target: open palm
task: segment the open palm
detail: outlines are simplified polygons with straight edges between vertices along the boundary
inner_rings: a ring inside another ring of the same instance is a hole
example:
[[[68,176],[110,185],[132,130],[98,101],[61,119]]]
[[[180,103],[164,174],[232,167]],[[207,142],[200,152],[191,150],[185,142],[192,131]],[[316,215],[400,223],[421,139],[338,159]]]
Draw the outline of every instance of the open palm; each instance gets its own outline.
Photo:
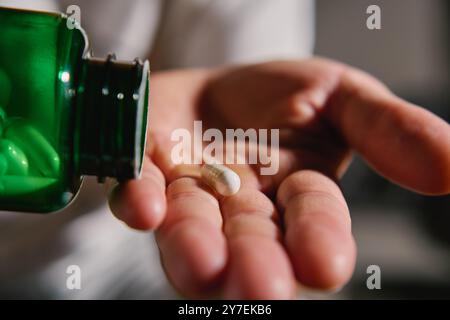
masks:
[[[238,66],[207,70],[184,70],[153,74],[151,82],[149,132],[142,179],[128,182],[115,189],[109,201],[114,214],[135,229],[155,229],[164,267],[171,282],[183,294],[193,297],[215,294],[227,298],[290,298],[295,295],[297,281],[307,286],[324,289],[333,289],[343,286],[351,276],[355,263],[356,249],[351,232],[351,223],[348,209],[337,182],[348,166],[352,150],[361,154],[372,168],[390,180],[412,190],[427,194],[446,194],[450,192],[450,128],[448,124],[427,111],[404,101],[394,95],[384,86],[368,75],[344,65],[321,58],[297,61],[280,61],[248,66]],[[196,179],[180,176],[171,158],[172,147],[171,134],[177,128],[193,129],[194,120],[202,120],[204,128],[280,129],[279,170],[275,175],[261,176],[256,165],[231,165],[243,180],[241,189],[235,196],[220,198]]]

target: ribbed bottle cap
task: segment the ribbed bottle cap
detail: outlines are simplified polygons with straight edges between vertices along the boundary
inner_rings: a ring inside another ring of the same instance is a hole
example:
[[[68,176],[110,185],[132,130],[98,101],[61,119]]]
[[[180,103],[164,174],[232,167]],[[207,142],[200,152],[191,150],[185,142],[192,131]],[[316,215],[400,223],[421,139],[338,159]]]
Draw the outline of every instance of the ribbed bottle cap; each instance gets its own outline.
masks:
[[[75,141],[76,162],[81,175],[93,175],[98,177],[101,182],[106,177],[112,177],[122,180],[137,178],[140,174],[145,146],[147,119],[148,97],[149,63],[138,60],[130,61],[117,61],[114,55],[109,55],[106,59],[88,58],[84,60],[83,71],[81,75],[84,86],[79,88],[79,94],[77,98],[77,116],[75,128],[79,129],[78,141]]]

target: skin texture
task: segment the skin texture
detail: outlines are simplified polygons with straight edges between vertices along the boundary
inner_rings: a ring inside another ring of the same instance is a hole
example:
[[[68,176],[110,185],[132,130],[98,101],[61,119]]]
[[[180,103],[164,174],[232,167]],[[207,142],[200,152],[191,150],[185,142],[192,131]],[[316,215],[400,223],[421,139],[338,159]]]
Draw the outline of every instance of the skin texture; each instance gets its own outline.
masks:
[[[450,126],[434,115],[395,96],[382,84],[367,74],[336,62],[317,58],[297,61],[275,61],[257,65],[228,67],[208,70],[184,70],[153,74],[148,144],[142,179],[128,182],[115,188],[111,194],[110,205],[114,214],[133,228],[145,230],[155,230],[163,264],[170,281],[180,293],[189,297],[206,297],[265,299],[286,299],[295,297],[298,282],[310,287],[330,290],[342,287],[350,278],[355,267],[356,247],[352,234],[349,210],[337,183],[349,164],[352,152],[358,152],[374,170],[391,181],[411,190],[429,195],[448,194],[450,190]],[[260,176],[257,166],[241,165],[230,166],[241,176],[242,188],[235,196],[220,198],[194,178],[178,178],[170,159],[171,149],[175,142],[170,141],[170,133],[177,128],[192,129],[194,120],[203,120],[203,128],[280,128],[280,169],[275,176]]]

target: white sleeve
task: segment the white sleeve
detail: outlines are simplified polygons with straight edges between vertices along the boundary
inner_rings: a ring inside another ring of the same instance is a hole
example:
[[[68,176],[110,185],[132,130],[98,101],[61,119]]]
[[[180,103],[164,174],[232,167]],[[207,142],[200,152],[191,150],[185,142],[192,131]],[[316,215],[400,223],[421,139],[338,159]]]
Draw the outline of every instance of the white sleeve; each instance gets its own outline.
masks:
[[[161,9],[163,0],[94,0],[59,0],[60,10],[64,12],[69,5],[74,4],[79,5],[81,12],[81,25],[86,31],[95,56],[102,57],[111,52],[116,53],[118,59],[132,59],[136,57],[144,58],[149,54],[159,22]]]
[[[56,0],[0,0],[0,6],[16,8],[25,9],[39,10],[46,11],[59,11],[59,7]]]
[[[227,63],[253,62],[270,59],[289,58],[297,58],[311,55],[314,44],[314,0],[228,0],[224,1],[212,0],[168,0],[166,4],[160,29],[155,45],[152,57],[153,68],[163,69],[172,68],[204,66],[212,66]]]
[[[86,31],[89,39],[90,45],[96,56],[102,57],[111,52],[116,53],[119,59],[132,59],[136,57],[144,58],[149,54],[155,33],[159,22],[159,18],[163,0],[97,0],[95,1],[89,0],[0,0],[0,6],[47,11],[66,12],[66,8],[70,5],[76,5],[80,7],[81,13],[81,25]]]

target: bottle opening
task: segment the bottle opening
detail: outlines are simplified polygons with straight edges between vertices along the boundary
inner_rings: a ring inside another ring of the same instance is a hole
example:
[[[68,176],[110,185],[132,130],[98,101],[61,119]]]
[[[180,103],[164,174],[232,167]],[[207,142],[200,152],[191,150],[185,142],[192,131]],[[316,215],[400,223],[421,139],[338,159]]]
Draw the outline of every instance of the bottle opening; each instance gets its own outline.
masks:
[[[117,61],[114,55],[109,55],[106,59],[90,58],[85,58],[81,81],[83,85],[79,87],[77,101],[77,123],[75,127],[79,129],[78,138],[75,142],[75,162],[78,166],[80,175],[96,175],[101,182],[107,177],[113,177],[120,181],[139,177],[141,172],[143,159],[145,151],[149,86],[149,63],[138,60],[130,61]]]

